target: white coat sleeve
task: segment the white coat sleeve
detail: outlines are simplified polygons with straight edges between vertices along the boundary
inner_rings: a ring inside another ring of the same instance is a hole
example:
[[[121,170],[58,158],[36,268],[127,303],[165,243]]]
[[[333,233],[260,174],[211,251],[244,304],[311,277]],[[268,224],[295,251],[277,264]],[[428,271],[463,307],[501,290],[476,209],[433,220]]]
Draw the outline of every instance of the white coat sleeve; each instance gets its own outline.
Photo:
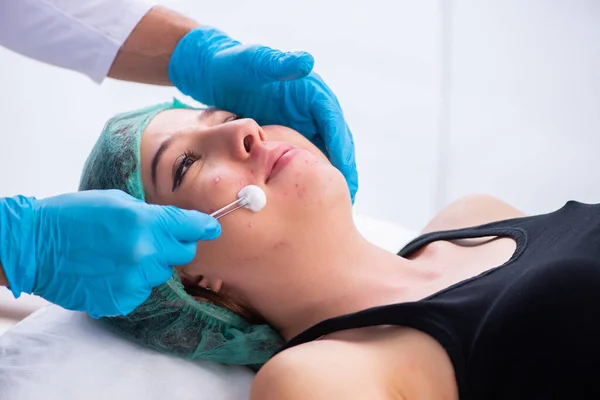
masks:
[[[99,83],[106,77],[119,49],[141,19],[154,4],[150,1],[132,0],[0,0],[0,45],[21,54],[46,63],[80,72]]]

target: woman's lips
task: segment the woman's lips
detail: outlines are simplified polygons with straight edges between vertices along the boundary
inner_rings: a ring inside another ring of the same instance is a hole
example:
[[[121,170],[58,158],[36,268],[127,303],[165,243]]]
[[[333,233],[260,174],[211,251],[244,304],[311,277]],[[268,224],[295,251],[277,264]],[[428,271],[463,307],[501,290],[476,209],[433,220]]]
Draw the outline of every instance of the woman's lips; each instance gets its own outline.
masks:
[[[301,149],[297,148],[291,148],[283,153],[275,162],[267,180],[268,181],[272,180],[275,177],[291,162],[294,157],[300,153]]]

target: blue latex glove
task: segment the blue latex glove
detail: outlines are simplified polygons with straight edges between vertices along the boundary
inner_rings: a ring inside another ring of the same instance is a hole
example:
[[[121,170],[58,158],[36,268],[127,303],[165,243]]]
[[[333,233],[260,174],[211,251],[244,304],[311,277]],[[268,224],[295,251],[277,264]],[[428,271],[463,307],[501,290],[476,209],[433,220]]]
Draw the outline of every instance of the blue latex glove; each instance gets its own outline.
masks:
[[[146,204],[120,191],[86,191],[38,200],[21,196],[0,199],[0,259],[11,291],[16,298],[22,293],[33,293],[67,309],[86,312],[95,317],[125,315],[132,311],[149,297],[151,288],[167,281],[172,275],[172,266],[189,264],[195,256],[197,241],[215,239],[220,233],[220,226],[214,218],[199,212]]]
[[[291,127],[304,135],[328,155],[333,165],[345,175],[353,202],[358,186],[353,138],[350,130],[344,119],[341,107],[335,95],[316,73],[311,73],[314,62],[313,57],[305,52],[284,53],[267,47],[243,45],[216,29],[206,25],[189,32],[178,44],[171,58],[169,69],[170,80],[181,92],[208,106],[214,106],[245,117],[253,118],[261,125],[277,124]]]

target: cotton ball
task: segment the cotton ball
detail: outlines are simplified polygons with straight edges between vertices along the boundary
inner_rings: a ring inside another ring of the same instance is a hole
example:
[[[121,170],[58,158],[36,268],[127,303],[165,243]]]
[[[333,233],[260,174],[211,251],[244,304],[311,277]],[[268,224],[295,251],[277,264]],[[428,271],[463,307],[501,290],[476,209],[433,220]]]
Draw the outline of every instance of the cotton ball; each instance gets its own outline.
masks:
[[[259,187],[255,185],[248,185],[240,190],[238,194],[238,198],[245,198],[242,202],[245,208],[249,209],[254,212],[259,212],[266,206],[267,200],[265,192]]]

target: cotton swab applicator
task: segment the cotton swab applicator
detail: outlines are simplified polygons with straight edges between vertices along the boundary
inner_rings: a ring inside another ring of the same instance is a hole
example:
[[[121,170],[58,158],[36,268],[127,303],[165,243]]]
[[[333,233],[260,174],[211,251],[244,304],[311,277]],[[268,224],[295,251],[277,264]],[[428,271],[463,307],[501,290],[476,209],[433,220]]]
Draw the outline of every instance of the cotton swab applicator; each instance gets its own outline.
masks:
[[[267,200],[265,192],[259,187],[255,185],[248,185],[240,190],[237,195],[238,199],[235,201],[210,214],[213,218],[219,219],[241,208],[246,208],[254,212],[259,212],[266,206]]]

